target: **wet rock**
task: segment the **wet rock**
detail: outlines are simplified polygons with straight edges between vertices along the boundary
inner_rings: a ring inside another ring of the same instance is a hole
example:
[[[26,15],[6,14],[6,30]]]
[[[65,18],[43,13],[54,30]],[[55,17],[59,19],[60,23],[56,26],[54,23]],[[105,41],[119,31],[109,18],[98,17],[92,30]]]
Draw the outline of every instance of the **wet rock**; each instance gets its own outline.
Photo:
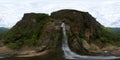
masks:
[[[112,45],[108,46],[102,49],[104,52],[105,53],[107,53],[107,55],[115,55],[120,56],[120,48],[116,46],[110,46]]]
[[[83,39],[82,43],[84,48],[88,50],[90,47],[90,46],[85,39],[84,41]]]

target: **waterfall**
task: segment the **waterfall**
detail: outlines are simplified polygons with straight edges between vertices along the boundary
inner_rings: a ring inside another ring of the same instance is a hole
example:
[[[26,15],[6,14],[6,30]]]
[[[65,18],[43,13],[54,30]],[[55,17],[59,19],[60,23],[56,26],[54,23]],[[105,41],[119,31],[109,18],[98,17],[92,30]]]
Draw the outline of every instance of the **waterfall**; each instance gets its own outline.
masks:
[[[80,56],[70,50],[69,46],[68,45],[68,40],[67,42],[68,39],[67,38],[65,26],[65,23],[62,23],[61,27],[63,28],[63,37],[62,48],[64,52],[66,58],[68,59],[72,59],[76,57],[78,57]]]
[[[67,59],[115,59],[120,58],[120,57],[112,56],[85,56],[79,55],[71,51],[68,44],[68,41],[66,33],[66,28],[65,23],[62,23],[61,25],[63,33],[63,38],[62,45],[62,49],[64,53],[64,57]]]

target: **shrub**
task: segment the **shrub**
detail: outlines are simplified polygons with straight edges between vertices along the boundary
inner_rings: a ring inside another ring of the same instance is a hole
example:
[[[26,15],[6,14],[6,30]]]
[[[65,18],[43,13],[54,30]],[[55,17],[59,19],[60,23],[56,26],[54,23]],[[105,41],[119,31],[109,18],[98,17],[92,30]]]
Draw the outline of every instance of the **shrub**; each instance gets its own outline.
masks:
[[[52,37],[55,38],[57,34],[57,32],[56,31],[52,31]]]
[[[37,46],[39,43],[37,39],[36,40],[36,35],[32,35],[34,36],[30,39],[24,40],[24,44],[30,46]]]
[[[90,46],[89,49],[91,51],[95,50],[96,49],[92,46]]]
[[[20,47],[19,46],[17,43],[11,43],[7,44],[7,47],[12,49],[16,49]]]

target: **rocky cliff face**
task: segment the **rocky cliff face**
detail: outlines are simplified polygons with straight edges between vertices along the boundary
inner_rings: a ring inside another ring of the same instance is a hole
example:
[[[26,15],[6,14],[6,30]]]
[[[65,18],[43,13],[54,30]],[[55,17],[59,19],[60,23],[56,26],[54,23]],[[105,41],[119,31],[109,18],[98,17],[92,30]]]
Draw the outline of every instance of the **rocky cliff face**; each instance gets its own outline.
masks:
[[[27,46],[28,47],[36,47],[36,46],[40,48],[40,50],[53,49],[61,49],[62,39],[62,32],[61,27],[60,27],[63,20],[66,25],[67,34],[69,42],[69,47],[70,45],[71,50],[80,54],[89,54],[89,52],[98,50],[103,47],[110,44],[118,45],[120,41],[120,38],[110,30],[105,28],[101,24],[96,21],[94,17],[91,16],[88,12],[84,12],[73,10],[61,10],[59,11],[53,12],[49,17],[47,14],[29,13],[25,14],[23,18],[14,26],[8,31],[4,37],[4,44],[11,48],[17,49],[20,48]],[[113,36],[110,35],[112,34]]]

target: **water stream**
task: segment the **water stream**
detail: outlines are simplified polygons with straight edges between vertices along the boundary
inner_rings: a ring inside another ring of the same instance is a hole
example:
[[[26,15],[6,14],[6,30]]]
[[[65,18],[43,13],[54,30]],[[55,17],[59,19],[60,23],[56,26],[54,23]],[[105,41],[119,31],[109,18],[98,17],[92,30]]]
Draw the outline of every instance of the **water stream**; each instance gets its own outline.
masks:
[[[63,38],[62,45],[62,49],[64,53],[64,57],[67,59],[116,59],[120,58],[120,57],[112,56],[85,56],[77,54],[71,51],[68,44],[68,38],[67,40],[66,30],[65,23],[62,23],[61,25],[63,32]]]
[[[0,58],[12,57],[11,56],[13,55],[7,54],[0,54]]]

